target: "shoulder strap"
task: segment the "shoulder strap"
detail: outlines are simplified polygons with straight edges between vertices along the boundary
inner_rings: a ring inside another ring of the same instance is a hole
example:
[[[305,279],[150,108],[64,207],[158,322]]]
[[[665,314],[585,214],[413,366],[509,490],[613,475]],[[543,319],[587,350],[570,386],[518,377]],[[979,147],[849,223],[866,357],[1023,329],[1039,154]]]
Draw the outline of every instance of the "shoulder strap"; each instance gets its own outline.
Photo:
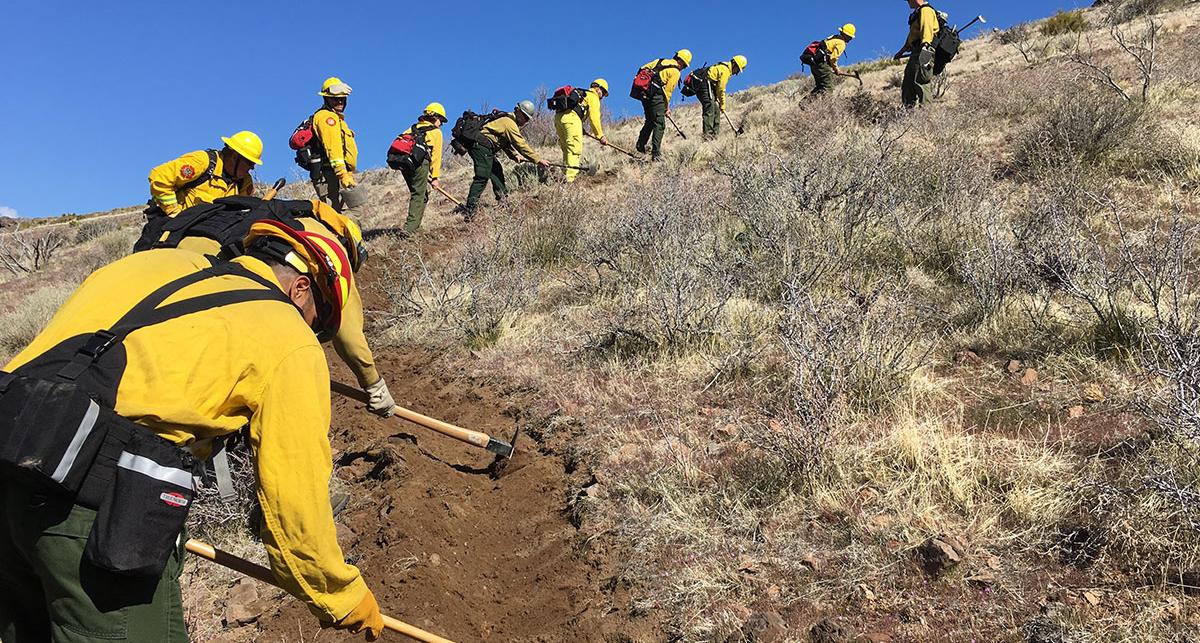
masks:
[[[208,156],[208,164],[205,172],[175,191],[179,194],[185,193],[214,178],[218,152],[213,149],[205,149]]]
[[[291,304],[290,300],[269,280],[236,263],[226,262],[184,276],[161,286],[136,305],[108,329],[95,332],[56,375],[63,379],[73,381],[89,369],[106,352],[137,330],[208,309],[253,301],[278,301]],[[187,287],[205,280],[226,275],[234,275],[248,279],[266,287],[211,293],[161,306],[162,302]]]

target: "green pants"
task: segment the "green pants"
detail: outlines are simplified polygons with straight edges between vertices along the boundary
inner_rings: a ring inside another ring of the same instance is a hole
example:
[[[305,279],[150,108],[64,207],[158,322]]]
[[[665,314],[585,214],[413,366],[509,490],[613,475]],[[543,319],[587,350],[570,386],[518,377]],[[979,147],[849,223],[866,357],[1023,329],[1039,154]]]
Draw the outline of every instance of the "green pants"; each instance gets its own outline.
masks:
[[[420,227],[423,219],[423,215],[430,196],[430,161],[426,160],[414,170],[401,170],[410,192],[407,218],[403,229],[409,233],[415,233]]]
[[[712,83],[705,83],[696,95],[702,107],[702,130],[705,138],[716,138],[719,132],[721,115],[720,111],[720,107],[713,95]]]
[[[341,194],[341,184],[333,168],[323,165],[317,173],[310,172],[310,179],[319,200],[331,206],[341,214],[352,215],[354,210],[347,208]]]
[[[171,556],[161,578],[118,575],[96,568],[83,559],[83,550],[96,513],[64,499],[37,494],[19,484],[0,478],[0,639],[6,643],[81,643],[89,641],[186,642],[188,638],[183,618],[179,578],[182,571],[183,546]]]
[[[498,202],[503,200],[507,195],[508,191],[503,168],[498,159],[495,151],[480,143],[473,143],[469,151],[474,164],[474,176],[465,206],[468,211],[474,211],[489,181],[493,187],[493,191]]]
[[[833,90],[836,77],[832,65],[828,62],[819,62],[811,67],[811,69],[815,83],[815,86],[810,95],[819,95]]]
[[[902,96],[903,104],[907,107],[916,107],[929,102],[932,97],[932,81],[933,77],[932,70],[922,65],[922,49],[917,49],[909,58],[905,70],[902,83]],[[927,62],[932,60],[932,52],[929,52],[926,58]]]
[[[667,103],[663,91],[656,89],[651,89],[649,94],[642,99],[645,116],[645,122],[638,137],[637,150],[644,153],[648,142],[651,144],[650,150],[654,159],[661,156],[662,141],[665,131]]]

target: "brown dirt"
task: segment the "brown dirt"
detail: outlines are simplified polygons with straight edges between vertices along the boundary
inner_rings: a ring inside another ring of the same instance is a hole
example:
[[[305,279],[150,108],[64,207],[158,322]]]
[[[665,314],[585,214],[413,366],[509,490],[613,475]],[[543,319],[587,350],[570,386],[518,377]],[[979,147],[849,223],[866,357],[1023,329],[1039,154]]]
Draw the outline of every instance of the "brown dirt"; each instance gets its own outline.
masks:
[[[492,476],[493,455],[398,419],[382,420],[367,413],[358,403],[334,397],[332,440],[337,476],[349,485],[352,503],[338,518],[340,539],[347,558],[359,566],[386,614],[456,641],[665,641],[657,618],[635,615],[630,588],[620,578],[629,557],[610,543],[583,540],[570,518],[569,503],[592,477],[567,462],[568,444],[539,444],[525,432],[518,438],[516,455],[496,478]],[[443,359],[425,352],[377,351],[377,360],[399,405],[509,441],[518,425],[538,420],[530,393],[502,391],[497,385],[478,381]],[[223,640],[294,641],[316,634],[316,621],[299,602],[287,599],[252,625],[225,633]],[[333,377],[347,383],[353,380],[345,366],[330,352]],[[320,641],[362,640],[331,631],[320,634]],[[382,304],[378,294],[363,288],[368,309]],[[376,277],[364,268],[364,282],[368,284]]]

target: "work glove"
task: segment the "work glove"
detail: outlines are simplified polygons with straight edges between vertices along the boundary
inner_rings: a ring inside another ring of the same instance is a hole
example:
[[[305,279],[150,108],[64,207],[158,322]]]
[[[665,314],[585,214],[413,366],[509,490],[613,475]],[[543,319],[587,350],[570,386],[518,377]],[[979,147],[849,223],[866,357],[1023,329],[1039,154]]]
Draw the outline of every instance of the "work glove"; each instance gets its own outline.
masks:
[[[331,626],[335,629],[348,631],[352,634],[365,634],[366,641],[376,641],[381,635],[384,629],[383,617],[378,604],[372,592],[368,590],[367,594],[353,610],[339,621]]]
[[[338,175],[340,186],[344,189],[349,189],[355,187],[357,184],[352,174],[348,170]]]
[[[367,387],[366,392],[368,395],[368,410],[382,417],[390,417],[396,404],[394,399],[391,394],[384,379],[382,377],[379,381]]]
[[[924,45],[919,53],[919,65],[927,70],[932,70],[934,62],[935,54],[933,47],[929,45]]]

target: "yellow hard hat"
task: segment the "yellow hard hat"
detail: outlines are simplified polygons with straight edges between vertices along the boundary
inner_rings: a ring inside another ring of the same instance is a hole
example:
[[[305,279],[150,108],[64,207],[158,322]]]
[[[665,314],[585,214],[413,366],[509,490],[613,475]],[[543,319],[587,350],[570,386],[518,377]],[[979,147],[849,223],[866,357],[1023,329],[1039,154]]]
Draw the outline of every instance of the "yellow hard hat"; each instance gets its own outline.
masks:
[[[263,144],[259,136],[250,131],[240,131],[229,137],[222,137],[222,141],[231,149],[255,165],[261,165],[262,161],[261,157],[263,149]]]
[[[367,259],[368,254],[363,239],[361,229],[355,221],[346,215],[340,213],[331,206],[320,200],[312,200],[314,216],[341,242],[350,262],[352,271],[356,273]]]
[[[609,96],[609,84],[604,78],[598,78],[592,82],[591,86],[600,88],[603,92],[605,96]]]
[[[855,25],[851,23],[847,23],[840,29],[841,33],[851,38],[856,37],[856,29]]]
[[[438,102],[433,102],[426,106],[422,115],[437,116],[444,120],[448,119],[446,113],[444,106]]]
[[[735,55],[732,59],[732,63],[736,65],[738,73],[745,70],[747,65],[747,58],[743,55]]]
[[[342,312],[348,301],[353,282],[350,263],[341,244],[321,234],[293,228],[279,221],[263,219],[253,223],[244,241],[244,248],[264,252],[284,264],[309,277],[313,282],[319,295],[317,327],[318,338],[324,341],[332,338],[340,327]]]
[[[681,49],[675,54],[675,58],[676,58],[684,62],[685,66],[690,66],[692,62],[693,58],[693,54],[687,49]]]
[[[325,97],[346,97],[352,92],[352,88],[337,77],[329,77],[324,82],[319,95]]]

